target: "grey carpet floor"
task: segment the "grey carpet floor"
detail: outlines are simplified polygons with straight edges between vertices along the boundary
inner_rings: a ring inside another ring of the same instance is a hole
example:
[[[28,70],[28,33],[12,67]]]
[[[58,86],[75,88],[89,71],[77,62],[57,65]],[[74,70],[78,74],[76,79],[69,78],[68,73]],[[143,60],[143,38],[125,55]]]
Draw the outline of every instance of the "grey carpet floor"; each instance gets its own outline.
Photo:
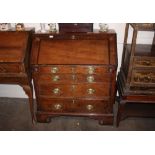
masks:
[[[155,118],[135,118],[131,117],[124,120],[120,123],[119,127],[110,126],[106,125],[102,126],[98,124],[98,121],[84,117],[59,117],[53,118],[51,123],[38,123],[32,126],[30,113],[29,111],[28,100],[26,99],[5,98],[0,98],[0,130],[3,131],[146,131],[155,130]]]

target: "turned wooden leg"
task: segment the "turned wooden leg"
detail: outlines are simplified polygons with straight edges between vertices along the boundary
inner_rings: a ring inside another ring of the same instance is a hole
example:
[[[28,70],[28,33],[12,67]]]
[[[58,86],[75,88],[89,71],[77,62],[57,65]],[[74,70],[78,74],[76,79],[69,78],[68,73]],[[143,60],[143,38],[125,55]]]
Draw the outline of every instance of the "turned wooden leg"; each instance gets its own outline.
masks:
[[[35,122],[35,118],[34,111],[34,107],[33,94],[33,88],[31,83],[29,87],[29,85],[22,85],[22,87],[29,99],[30,113],[31,113],[32,121],[33,125]]]

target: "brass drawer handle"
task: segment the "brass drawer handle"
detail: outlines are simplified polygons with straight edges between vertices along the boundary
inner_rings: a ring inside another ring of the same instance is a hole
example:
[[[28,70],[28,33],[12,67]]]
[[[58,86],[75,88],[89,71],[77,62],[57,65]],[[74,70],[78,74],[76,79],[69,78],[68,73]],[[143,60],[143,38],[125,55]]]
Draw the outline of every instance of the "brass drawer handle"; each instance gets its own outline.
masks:
[[[73,41],[75,39],[75,35],[72,35],[71,38]]]
[[[62,109],[62,105],[60,104],[55,104],[54,107],[55,110],[59,110]]]
[[[88,82],[90,83],[94,82],[94,76],[88,76],[87,79]]]
[[[90,95],[95,93],[95,90],[91,88],[89,88],[88,90],[87,88],[87,93]]]
[[[52,73],[57,73],[59,71],[58,67],[52,67],[51,70]]]
[[[88,105],[87,104],[86,109],[89,111],[93,110],[94,106],[93,108],[93,105]]]
[[[59,88],[55,88],[54,90],[53,88],[53,93],[55,94],[59,94],[60,93],[60,89]]]
[[[49,35],[49,39],[50,37],[51,39],[55,37],[53,35]]]
[[[60,80],[60,77],[57,75],[56,75],[52,77],[52,79],[55,83],[56,82]]]
[[[95,68],[92,66],[88,66],[88,74],[94,74]]]

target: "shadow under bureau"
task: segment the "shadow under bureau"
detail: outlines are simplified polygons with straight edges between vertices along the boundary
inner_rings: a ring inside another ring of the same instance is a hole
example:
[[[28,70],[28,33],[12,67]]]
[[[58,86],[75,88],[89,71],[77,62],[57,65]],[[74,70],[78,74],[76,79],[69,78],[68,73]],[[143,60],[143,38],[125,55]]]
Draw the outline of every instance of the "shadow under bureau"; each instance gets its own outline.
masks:
[[[36,117],[38,122],[50,122],[52,117],[61,116],[86,116],[95,119],[99,120],[99,124],[113,124],[114,117],[113,110],[113,104],[115,103],[116,87],[117,54],[116,39],[116,33],[112,30],[107,31],[109,32],[103,33],[96,32],[82,33],[38,33],[34,34],[33,38],[31,58],[31,65],[35,91],[36,97],[37,108]]]

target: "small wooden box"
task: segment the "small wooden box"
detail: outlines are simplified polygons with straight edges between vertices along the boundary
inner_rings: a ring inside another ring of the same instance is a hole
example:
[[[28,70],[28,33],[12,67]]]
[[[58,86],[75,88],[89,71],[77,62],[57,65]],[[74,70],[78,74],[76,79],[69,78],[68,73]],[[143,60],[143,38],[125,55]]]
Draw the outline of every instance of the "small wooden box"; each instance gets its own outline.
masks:
[[[93,23],[59,23],[59,32],[63,33],[68,32],[93,32]]]

